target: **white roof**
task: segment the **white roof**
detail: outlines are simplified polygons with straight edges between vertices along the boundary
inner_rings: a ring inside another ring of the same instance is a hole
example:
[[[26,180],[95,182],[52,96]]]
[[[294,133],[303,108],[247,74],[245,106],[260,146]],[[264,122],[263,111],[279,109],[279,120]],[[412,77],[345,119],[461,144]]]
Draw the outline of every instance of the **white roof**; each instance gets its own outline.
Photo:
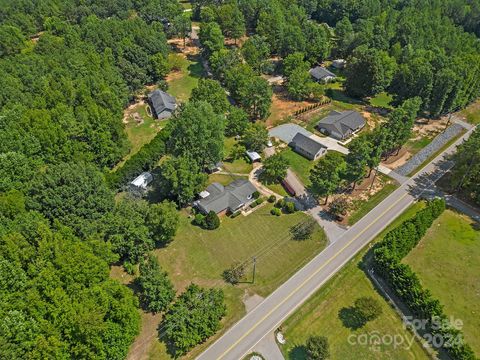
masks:
[[[202,199],[207,197],[211,194],[207,191],[206,190],[202,191],[199,193],[199,195]]]
[[[253,151],[248,151],[247,149],[246,153],[247,155],[250,159],[252,161],[260,160],[261,158],[261,157],[257,152]]]
[[[134,179],[131,183],[134,186],[142,188],[146,188],[149,183],[153,180],[153,178],[152,174],[148,172],[144,172]]]

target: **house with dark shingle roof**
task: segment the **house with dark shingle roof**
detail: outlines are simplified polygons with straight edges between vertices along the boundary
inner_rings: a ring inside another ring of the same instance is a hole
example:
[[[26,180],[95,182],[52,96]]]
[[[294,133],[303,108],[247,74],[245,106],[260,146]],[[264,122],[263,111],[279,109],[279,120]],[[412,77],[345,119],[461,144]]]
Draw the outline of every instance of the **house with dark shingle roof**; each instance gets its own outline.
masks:
[[[309,70],[310,75],[318,82],[329,82],[336,78],[336,75],[327,69],[323,67],[319,66],[316,67]]]
[[[253,184],[248,179],[238,179],[225,186],[216,182],[209,185],[206,189],[199,194],[201,199],[194,202],[194,206],[204,214],[208,214],[211,210],[218,214],[228,212],[233,213],[249,205],[254,199],[254,194],[257,190]]]
[[[299,132],[294,136],[290,144],[294,151],[302,155],[311,160],[315,160],[324,155],[327,151],[327,147],[313,139]]]
[[[359,112],[355,111],[346,111],[340,112],[336,111],[332,111],[328,116],[322,119],[317,123],[316,128],[324,134],[332,137],[339,140],[344,140],[349,137],[354,133],[358,131],[364,127],[366,123],[364,118]]]
[[[176,99],[172,96],[165,92],[158,89],[148,94],[148,102],[150,106],[152,112],[152,116],[157,119],[165,119],[170,117],[176,108]]]

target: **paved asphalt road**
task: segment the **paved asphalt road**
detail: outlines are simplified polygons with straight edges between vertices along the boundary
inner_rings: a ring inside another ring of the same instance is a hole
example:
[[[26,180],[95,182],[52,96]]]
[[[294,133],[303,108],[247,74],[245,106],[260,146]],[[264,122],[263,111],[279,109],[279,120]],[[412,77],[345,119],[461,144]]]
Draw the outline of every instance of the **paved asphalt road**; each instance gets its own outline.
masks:
[[[444,160],[444,156],[455,151],[456,146],[471,133],[471,130],[441,154],[416,175],[401,186],[353,226],[340,238],[329,246],[270,295],[261,303],[231,328],[196,359],[201,360],[240,360],[264,337],[277,328],[285,319],[317,290],[357,253],[418,198],[427,195],[433,189],[432,183],[439,179],[445,171],[451,167],[451,163]]]

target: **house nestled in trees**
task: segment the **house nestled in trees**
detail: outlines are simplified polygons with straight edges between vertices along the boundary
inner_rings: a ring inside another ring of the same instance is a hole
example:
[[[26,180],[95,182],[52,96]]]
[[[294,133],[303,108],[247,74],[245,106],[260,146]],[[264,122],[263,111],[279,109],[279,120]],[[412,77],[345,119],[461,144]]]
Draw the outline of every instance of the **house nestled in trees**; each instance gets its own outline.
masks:
[[[225,186],[216,182],[209,185],[206,189],[199,194],[201,199],[194,202],[194,206],[204,214],[208,214],[211,210],[218,214],[224,214],[228,212],[233,213],[249,205],[254,199],[254,194],[257,190],[251,182],[245,179],[238,179]]]
[[[169,118],[177,107],[176,100],[174,97],[163,91],[156,89],[148,95],[148,102],[150,106],[152,112],[152,116],[157,119],[164,119]]]
[[[311,138],[299,132],[295,135],[290,144],[295,152],[296,152],[311,160],[315,160],[322,156],[326,154],[327,150],[327,147]]]
[[[317,123],[316,128],[324,134],[332,137],[339,140],[344,140],[351,136],[354,133],[360,130],[364,127],[366,123],[362,115],[356,111],[346,111],[340,112],[336,111],[332,111],[328,116],[322,119]]]
[[[317,67],[310,69],[309,72],[313,79],[318,82],[323,83],[321,82],[326,83],[331,81],[335,79],[336,75],[327,69],[323,67],[317,66]]]

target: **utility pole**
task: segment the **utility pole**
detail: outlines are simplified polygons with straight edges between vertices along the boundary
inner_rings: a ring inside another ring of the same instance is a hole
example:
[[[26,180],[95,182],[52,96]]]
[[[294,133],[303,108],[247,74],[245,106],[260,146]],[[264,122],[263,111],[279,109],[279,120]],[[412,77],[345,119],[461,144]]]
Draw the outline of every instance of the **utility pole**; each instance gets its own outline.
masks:
[[[255,282],[256,268],[256,258],[254,255],[253,260],[253,277],[252,284],[256,283]]]

